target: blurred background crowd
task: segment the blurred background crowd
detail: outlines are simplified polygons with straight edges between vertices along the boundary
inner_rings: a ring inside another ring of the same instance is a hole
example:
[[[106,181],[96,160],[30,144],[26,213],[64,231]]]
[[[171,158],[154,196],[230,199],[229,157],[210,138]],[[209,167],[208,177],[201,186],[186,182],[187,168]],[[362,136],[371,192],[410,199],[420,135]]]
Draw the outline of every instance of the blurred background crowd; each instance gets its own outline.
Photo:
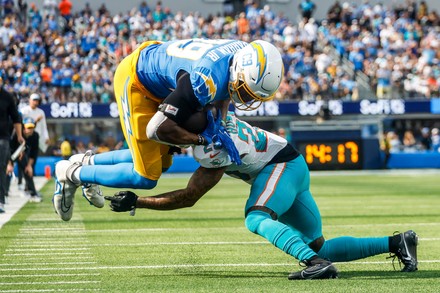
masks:
[[[285,65],[285,77],[276,96],[276,100],[306,100],[310,101],[336,99],[344,100],[401,98],[406,99],[427,99],[440,96],[440,16],[423,1],[410,0],[400,4],[371,4],[366,0],[359,4],[334,0],[324,19],[313,19],[316,4],[311,0],[298,0],[301,17],[296,23],[288,17],[288,12],[274,13],[269,5],[262,6],[256,1],[244,1],[244,11],[225,9],[224,13],[204,16],[197,12],[184,14],[162,5],[161,1],[140,1],[138,6],[126,12],[112,15],[103,2],[99,9],[93,9],[88,5],[72,8],[75,3],[68,0],[45,0],[41,11],[34,3],[24,0],[2,0],[0,16],[0,74],[8,90],[24,99],[34,92],[40,95],[42,103],[80,101],[96,103],[109,103],[114,101],[112,86],[113,73],[118,63],[142,42],[148,40],[166,41],[176,39],[200,37],[213,39],[220,38],[240,39],[246,41],[261,39],[274,43],[282,52]],[[416,135],[419,142],[423,135],[421,126]],[[432,135],[436,128],[431,126],[427,131]],[[399,138],[403,144],[403,132]]]

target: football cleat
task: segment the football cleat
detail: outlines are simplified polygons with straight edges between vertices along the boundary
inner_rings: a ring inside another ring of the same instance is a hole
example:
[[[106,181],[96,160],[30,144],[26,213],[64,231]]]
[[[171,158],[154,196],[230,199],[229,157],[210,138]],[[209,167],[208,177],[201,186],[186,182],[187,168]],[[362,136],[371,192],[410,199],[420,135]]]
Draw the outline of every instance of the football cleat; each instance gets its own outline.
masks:
[[[55,169],[55,191],[52,200],[55,211],[60,216],[62,220],[67,221],[71,219],[73,213],[74,199],[75,193],[79,185],[73,182],[71,178],[73,173],[77,168],[81,166],[81,163],[73,163],[67,160],[62,160],[56,164]]]
[[[99,185],[95,184],[89,184],[87,183],[82,185],[82,193],[84,198],[92,205],[96,207],[101,208],[105,206],[105,200]],[[93,150],[89,150],[82,154],[77,154],[70,157],[69,160],[72,162],[80,162],[84,165],[90,165],[91,158],[94,154]]]
[[[91,205],[95,205],[94,206],[99,208],[103,208],[105,204],[105,200],[103,196],[102,192],[98,184],[83,184],[82,189],[83,197],[87,199]]]
[[[316,256],[310,259],[301,262],[307,267],[301,271],[289,274],[288,279],[291,280],[299,280],[322,279],[330,279],[338,277],[338,271],[334,265],[329,261]]]
[[[398,250],[394,254],[390,254],[390,258],[393,258],[393,265],[394,263],[394,259],[397,257],[399,261],[399,266],[402,262],[404,266],[401,270],[401,272],[413,272],[418,270],[417,251],[418,239],[418,235],[412,230],[405,231],[407,232],[394,235],[393,237],[399,237]]]

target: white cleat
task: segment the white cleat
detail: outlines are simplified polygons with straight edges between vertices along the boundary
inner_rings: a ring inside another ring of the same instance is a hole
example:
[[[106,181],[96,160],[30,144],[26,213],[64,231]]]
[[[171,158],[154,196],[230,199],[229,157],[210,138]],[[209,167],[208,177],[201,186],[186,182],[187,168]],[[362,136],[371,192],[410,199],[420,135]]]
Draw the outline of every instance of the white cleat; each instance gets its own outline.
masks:
[[[82,165],[79,163],[72,163],[67,160],[62,160],[56,164],[55,169],[55,191],[52,200],[54,208],[58,215],[60,215],[61,219],[65,221],[69,221],[72,217],[74,204],[74,198],[77,187],[78,189],[78,184],[73,183],[69,178],[69,174],[71,175],[75,169]]]
[[[83,184],[82,189],[83,197],[87,199],[91,205],[93,205],[98,208],[103,208],[105,204],[105,200],[103,196],[102,192],[98,184]]]
[[[95,184],[89,184],[85,183],[87,184],[83,184],[82,189],[83,196],[88,200],[90,204],[96,207],[101,208],[105,206],[105,200],[99,185]],[[83,154],[77,154],[70,157],[69,160],[72,162],[81,162],[83,166],[90,165],[91,158],[94,154],[92,150],[88,150]]]

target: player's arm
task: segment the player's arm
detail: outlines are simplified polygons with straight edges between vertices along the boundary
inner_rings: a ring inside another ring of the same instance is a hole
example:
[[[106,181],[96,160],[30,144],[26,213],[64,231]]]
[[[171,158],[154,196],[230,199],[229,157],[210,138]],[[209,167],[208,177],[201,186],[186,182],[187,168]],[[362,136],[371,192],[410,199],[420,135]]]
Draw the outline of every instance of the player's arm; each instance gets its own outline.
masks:
[[[114,197],[105,197],[106,199],[111,201],[110,206],[114,212],[120,212],[129,211],[135,208],[141,208],[157,210],[171,210],[189,207],[191,207],[205,194],[219,182],[223,175],[225,168],[209,168],[199,167],[192,175],[185,189],[180,189],[150,197],[139,197],[131,191],[124,191],[116,193]]]
[[[163,143],[178,145],[200,145],[206,143],[200,135],[192,133],[186,130],[181,126],[188,118],[202,107],[194,94],[191,84],[189,74],[185,72],[179,77],[176,88],[164,101],[161,105],[159,110],[152,118],[148,124],[147,129],[147,134],[148,138]]]
[[[225,121],[226,121],[226,117],[229,110],[229,107],[230,101],[228,98],[227,100],[223,100],[214,102],[214,106],[218,109],[220,109],[222,114],[222,120]]]

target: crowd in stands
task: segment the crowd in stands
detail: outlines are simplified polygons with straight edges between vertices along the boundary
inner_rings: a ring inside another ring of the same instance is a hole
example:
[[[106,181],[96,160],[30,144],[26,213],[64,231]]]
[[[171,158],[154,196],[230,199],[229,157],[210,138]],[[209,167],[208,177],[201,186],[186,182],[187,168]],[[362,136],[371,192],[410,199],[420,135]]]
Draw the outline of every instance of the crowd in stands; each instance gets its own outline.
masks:
[[[394,131],[389,131],[384,134],[382,148],[386,153],[399,153],[403,152],[408,153],[412,153],[420,151],[429,151],[440,152],[440,135],[439,128],[435,127],[431,129],[427,127],[423,127],[420,132],[420,134],[416,134],[411,130],[405,130],[401,138],[398,133]]]
[[[440,73],[439,61],[440,57],[440,18],[435,10],[430,10],[425,1],[418,2],[411,0],[405,2],[390,8],[380,4],[370,5],[366,0],[362,5],[356,6],[350,5],[346,2],[341,5],[337,1],[329,10],[328,18],[321,23],[320,30],[326,38],[336,49],[339,55],[348,58],[354,66],[355,71],[364,72],[376,91],[377,98],[394,98],[439,97]]]
[[[423,2],[409,0],[403,4],[390,7],[380,4],[371,5],[367,0],[360,5],[352,3],[335,1],[328,11],[327,18],[318,21],[312,18],[316,5],[310,0],[300,0],[301,21],[294,23],[286,12],[275,14],[268,4],[261,8],[257,1],[247,0],[244,11],[204,16],[197,12],[184,14],[169,7],[164,7],[160,1],[153,3],[144,1],[129,11],[112,15],[103,2],[99,9],[94,10],[87,4],[73,10],[70,0],[45,0],[41,12],[34,3],[27,4],[26,0],[3,0],[1,9],[0,46],[1,75],[13,91],[24,97],[33,92],[39,92],[46,102],[88,101],[98,103],[108,103],[112,101],[112,77],[117,64],[143,41],[150,40],[165,41],[175,39],[199,37],[212,38],[230,38],[246,40],[263,39],[276,44],[283,52],[286,76],[277,95],[278,100],[358,99],[357,73],[364,73],[378,98],[423,97],[427,98],[439,95],[440,66],[440,17]],[[354,69],[354,74],[350,74],[342,64],[344,57]]]

